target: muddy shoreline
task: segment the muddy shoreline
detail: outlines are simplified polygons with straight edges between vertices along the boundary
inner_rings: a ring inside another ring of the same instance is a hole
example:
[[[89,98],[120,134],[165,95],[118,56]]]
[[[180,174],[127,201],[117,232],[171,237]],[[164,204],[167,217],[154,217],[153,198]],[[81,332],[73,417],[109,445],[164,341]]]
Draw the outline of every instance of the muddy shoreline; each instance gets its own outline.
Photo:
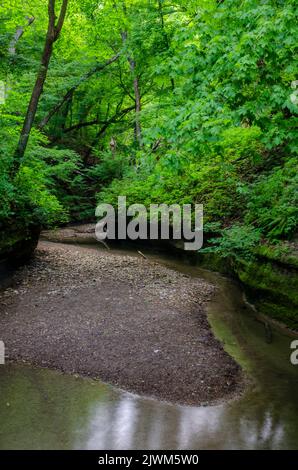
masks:
[[[176,272],[148,259],[99,250],[88,247],[41,241],[32,264],[19,269],[14,276],[13,285],[0,293],[0,335],[5,344],[9,360],[27,362],[40,366],[58,369],[65,372],[97,378],[126,390],[168,401],[192,405],[205,405],[236,397],[243,388],[243,375],[239,366],[224,350],[220,342],[214,337],[207,319],[205,306],[216,288],[203,280]]]

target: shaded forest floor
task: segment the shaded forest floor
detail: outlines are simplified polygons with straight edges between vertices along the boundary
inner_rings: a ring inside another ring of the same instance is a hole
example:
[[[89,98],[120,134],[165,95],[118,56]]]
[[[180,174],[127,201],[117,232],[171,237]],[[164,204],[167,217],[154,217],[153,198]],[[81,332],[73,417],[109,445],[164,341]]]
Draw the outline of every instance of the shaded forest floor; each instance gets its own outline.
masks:
[[[210,328],[204,307],[212,295],[215,287],[202,280],[173,271],[150,260],[88,247],[41,241],[32,264],[21,268],[15,274],[12,286],[0,293],[0,331],[10,360],[21,360],[41,366],[94,377],[131,391],[165,400],[188,404],[209,404],[236,396],[243,386],[242,373],[240,368],[215,338]]]

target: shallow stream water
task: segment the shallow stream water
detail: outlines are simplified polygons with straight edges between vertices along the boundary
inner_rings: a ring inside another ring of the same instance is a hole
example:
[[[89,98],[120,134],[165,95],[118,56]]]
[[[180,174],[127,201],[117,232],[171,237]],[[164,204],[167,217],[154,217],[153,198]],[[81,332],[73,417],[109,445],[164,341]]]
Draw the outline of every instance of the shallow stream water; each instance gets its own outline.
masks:
[[[216,406],[190,407],[171,404],[133,395],[97,381],[63,374],[58,372],[17,364],[0,365],[0,449],[298,449],[298,367],[291,364],[290,359],[292,338],[274,331],[272,343],[267,343],[264,325],[255,319],[253,311],[245,304],[240,288],[231,280],[192,265],[185,259],[157,254],[153,255],[143,251],[149,258],[190,275],[199,276],[216,284],[218,288],[215,296],[208,308],[209,319],[215,334],[224,342],[226,350],[240,362],[251,378],[245,393],[239,398]]]

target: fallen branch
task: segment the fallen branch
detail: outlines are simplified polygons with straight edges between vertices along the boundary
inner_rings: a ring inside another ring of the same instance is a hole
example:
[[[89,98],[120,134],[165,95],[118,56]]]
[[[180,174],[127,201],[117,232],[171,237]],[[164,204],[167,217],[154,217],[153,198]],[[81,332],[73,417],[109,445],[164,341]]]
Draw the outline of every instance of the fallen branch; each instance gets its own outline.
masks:
[[[102,240],[97,240],[104,245],[107,250],[110,250],[110,248],[106,242]]]
[[[146,261],[148,259],[142,252],[138,250],[137,253],[140,254]]]

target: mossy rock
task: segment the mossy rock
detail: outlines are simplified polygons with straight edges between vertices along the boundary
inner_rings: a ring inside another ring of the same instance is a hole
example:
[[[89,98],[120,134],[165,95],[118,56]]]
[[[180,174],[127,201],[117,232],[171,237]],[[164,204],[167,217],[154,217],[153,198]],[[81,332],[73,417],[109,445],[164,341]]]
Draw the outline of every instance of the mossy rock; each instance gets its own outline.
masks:
[[[292,264],[287,266],[284,259],[280,262],[278,259],[274,260],[267,259],[263,256],[253,261],[247,262],[238,262],[234,268],[236,273],[256,307],[258,311],[285,324],[290,328],[298,330],[298,271]]]
[[[37,245],[40,233],[40,227],[32,226],[22,230],[18,228],[9,227],[1,231],[0,240],[0,264],[10,264],[14,265],[21,264],[27,261],[31,256],[35,249]]]

